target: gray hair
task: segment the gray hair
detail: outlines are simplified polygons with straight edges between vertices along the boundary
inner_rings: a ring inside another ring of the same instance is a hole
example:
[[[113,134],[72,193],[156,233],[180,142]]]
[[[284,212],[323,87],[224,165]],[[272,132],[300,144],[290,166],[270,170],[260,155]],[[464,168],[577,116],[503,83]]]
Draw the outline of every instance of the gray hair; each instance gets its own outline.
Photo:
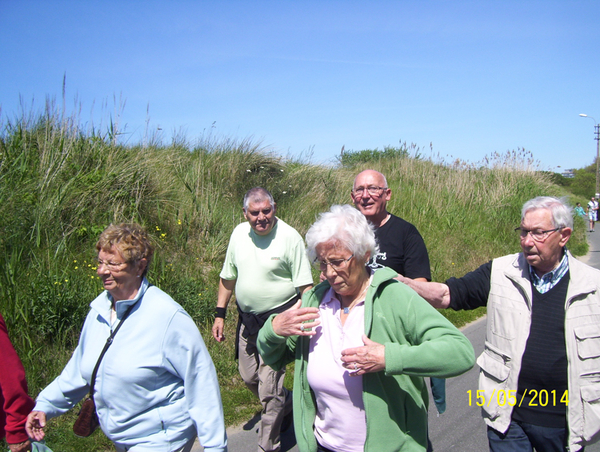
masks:
[[[249,190],[245,193],[243,200],[243,208],[245,212],[247,210],[250,202],[260,202],[268,200],[273,209],[275,205],[274,199],[270,192],[264,188],[260,187],[254,187]]]
[[[333,205],[329,211],[321,213],[317,221],[311,226],[306,235],[307,253],[311,263],[317,258],[316,247],[320,244],[335,240],[355,255],[357,259],[364,260],[368,253],[373,258],[378,252],[378,246],[375,237],[374,230],[374,226],[367,221],[363,214],[353,207],[347,204],[345,205]]]
[[[522,221],[528,211],[540,209],[548,209],[551,213],[553,226],[557,228],[565,228],[563,227],[573,228],[573,218],[571,206],[567,203],[565,198],[560,198],[544,196],[539,196],[528,201],[524,204],[522,210],[521,219]]]

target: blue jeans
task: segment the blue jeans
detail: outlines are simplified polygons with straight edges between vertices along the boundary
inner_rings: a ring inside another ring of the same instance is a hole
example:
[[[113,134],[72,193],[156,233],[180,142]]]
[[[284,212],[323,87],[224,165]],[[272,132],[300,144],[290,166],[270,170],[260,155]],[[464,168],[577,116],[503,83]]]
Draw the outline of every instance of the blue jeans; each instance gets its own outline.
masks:
[[[507,433],[503,435],[490,427],[489,426],[487,432],[490,452],[531,452],[535,449],[536,452],[566,452],[567,428],[557,428],[543,427],[512,420]]]

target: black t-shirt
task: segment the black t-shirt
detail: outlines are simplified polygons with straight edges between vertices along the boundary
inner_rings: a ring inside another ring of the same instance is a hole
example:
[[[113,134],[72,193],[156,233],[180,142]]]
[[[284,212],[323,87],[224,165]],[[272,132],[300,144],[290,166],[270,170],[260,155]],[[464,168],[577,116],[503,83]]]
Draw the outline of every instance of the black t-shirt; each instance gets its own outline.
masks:
[[[401,275],[408,277],[412,279],[422,277],[431,280],[431,274],[428,253],[424,242],[420,234],[414,225],[396,216],[390,214],[390,217],[386,223],[375,231],[375,235],[379,245],[380,252],[375,259],[377,263],[391,268]]]

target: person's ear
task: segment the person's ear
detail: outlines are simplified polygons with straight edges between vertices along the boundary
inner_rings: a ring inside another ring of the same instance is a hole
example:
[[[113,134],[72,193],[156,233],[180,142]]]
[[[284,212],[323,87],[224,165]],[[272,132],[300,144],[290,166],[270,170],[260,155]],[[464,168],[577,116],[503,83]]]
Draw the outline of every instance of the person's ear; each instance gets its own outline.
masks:
[[[570,238],[572,233],[572,229],[568,227],[566,227],[559,230],[560,235],[561,233],[560,245],[564,247]]]
[[[138,263],[138,272],[137,276],[140,277],[143,275],[146,270],[148,265],[148,261],[146,258],[142,258]]]

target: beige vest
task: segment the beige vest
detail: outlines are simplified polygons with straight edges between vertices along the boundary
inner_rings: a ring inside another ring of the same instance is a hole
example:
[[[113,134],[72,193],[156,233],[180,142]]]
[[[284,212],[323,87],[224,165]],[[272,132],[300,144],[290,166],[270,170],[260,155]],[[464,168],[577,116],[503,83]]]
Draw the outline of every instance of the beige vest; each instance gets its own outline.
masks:
[[[516,394],[522,358],[530,330],[532,294],[528,265],[520,253],[495,259],[492,264],[490,291],[487,306],[487,332],[484,351],[476,362],[480,366],[479,389],[485,400],[482,412],[486,424],[500,432],[505,433],[510,425],[513,406],[519,403]],[[585,445],[600,439],[600,271],[586,265],[575,259],[568,253],[570,278],[565,305],[565,329],[568,365],[568,396],[567,415],[569,430],[568,451],[579,451]],[[547,398],[537,399],[547,403],[559,403],[564,394],[548,394]]]

